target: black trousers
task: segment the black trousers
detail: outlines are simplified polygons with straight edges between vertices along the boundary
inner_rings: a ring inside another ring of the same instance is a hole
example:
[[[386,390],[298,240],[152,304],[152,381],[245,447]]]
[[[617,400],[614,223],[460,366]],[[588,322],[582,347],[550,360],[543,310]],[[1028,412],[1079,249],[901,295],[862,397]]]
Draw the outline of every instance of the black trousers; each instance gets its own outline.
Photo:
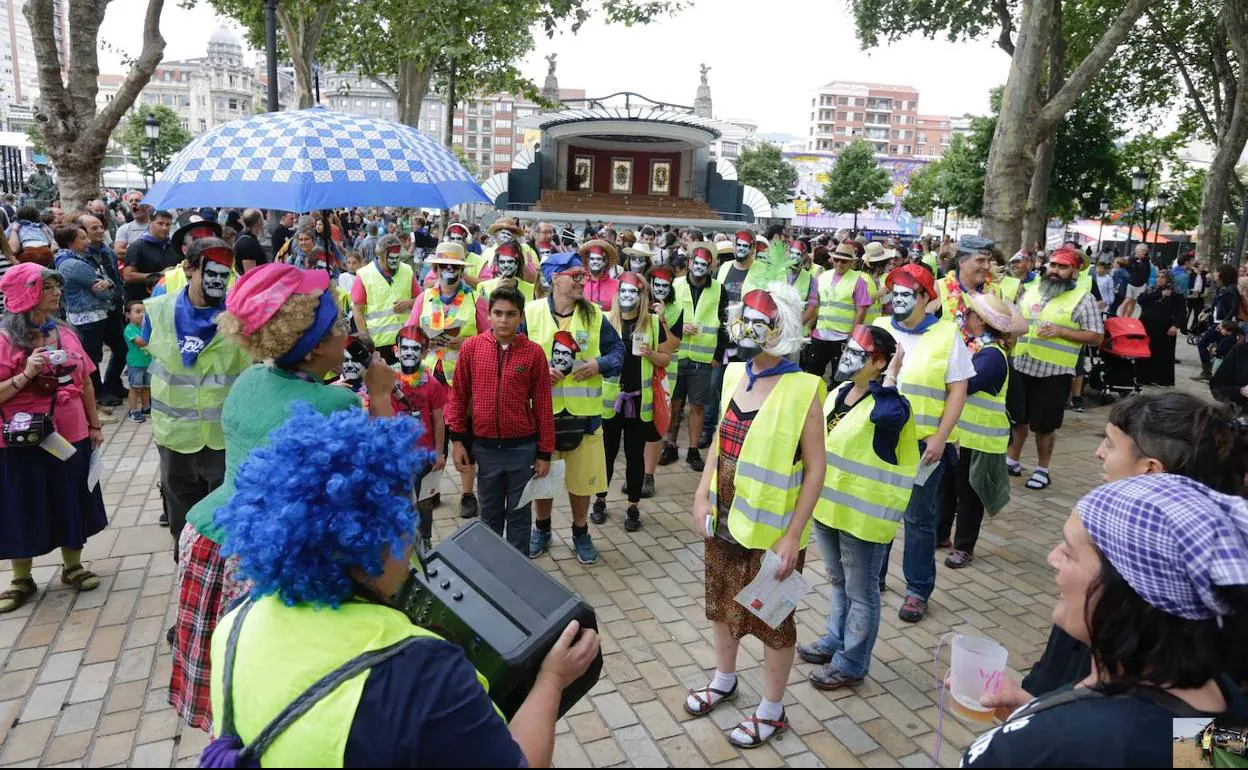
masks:
[[[801,365],[802,371],[824,378],[829,364],[835,367],[842,353],[846,341],[827,341],[812,338],[810,342],[803,348]]]
[[[103,342],[110,350],[110,358],[103,377],[103,385],[107,392],[120,397],[125,397],[127,389],[122,381],[122,374],[126,364],[126,356],[128,348],[123,334],[126,321],[121,307],[115,307],[109,312],[103,331]]]
[[[173,538],[175,559],[180,536],[185,525],[187,512],[211,492],[223,483],[225,472],[225,451],[206,448],[191,454],[184,454],[158,445],[163,506],[169,520],[170,532]]]
[[[953,548],[973,555],[985,511],[983,503],[970,484],[970,466],[976,451],[961,446],[957,465],[944,477],[938,511],[937,542],[949,539],[953,529],[956,515],[957,531],[953,541]]]
[[[103,395],[101,382],[100,367],[103,355],[103,347],[105,340],[105,328],[108,323],[107,319],[78,325],[75,327],[84,350],[91,360],[96,366],[96,370],[91,373],[90,378],[96,394],[97,399]],[[124,364],[124,353],[122,357]]]
[[[1188,314],[1186,320],[1186,326],[1181,330],[1183,334],[1187,334],[1196,326],[1200,313],[1204,307],[1204,297],[1198,297],[1192,298],[1190,296],[1187,300],[1187,306]]]
[[[628,418],[618,415],[603,422],[607,480],[609,485],[612,481],[615,463],[622,442],[625,456],[625,473],[628,501],[633,504],[639,503],[641,499],[640,495],[644,477],[645,446],[653,430],[653,423],[647,423],[638,417]]]

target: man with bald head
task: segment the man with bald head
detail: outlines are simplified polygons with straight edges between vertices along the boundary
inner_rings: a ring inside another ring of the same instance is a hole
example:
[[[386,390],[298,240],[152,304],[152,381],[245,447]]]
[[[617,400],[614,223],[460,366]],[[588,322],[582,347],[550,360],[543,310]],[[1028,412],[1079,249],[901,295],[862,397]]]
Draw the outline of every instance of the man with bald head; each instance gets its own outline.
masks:
[[[115,222],[109,214],[106,204],[103,200],[97,198],[88,202],[87,207],[87,211],[101,222],[104,228],[103,237],[104,244],[111,247],[116,227]]]
[[[261,265],[266,263],[268,259],[259,239],[263,231],[263,214],[259,209],[250,208],[243,211],[242,220],[243,232],[239,235],[234,244],[235,258],[235,269],[240,275]]]

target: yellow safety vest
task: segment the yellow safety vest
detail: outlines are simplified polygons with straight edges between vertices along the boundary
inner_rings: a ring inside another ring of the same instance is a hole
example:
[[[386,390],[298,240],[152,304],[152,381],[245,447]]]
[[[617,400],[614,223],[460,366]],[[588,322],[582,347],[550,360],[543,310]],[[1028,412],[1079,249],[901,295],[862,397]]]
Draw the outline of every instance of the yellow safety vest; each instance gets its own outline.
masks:
[[[826,271],[819,279],[819,287],[820,303],[816,329],[823,331],[833,331],[847,334],[852,331],[857,309],[854,303],[854,292],[859,276],[858,271],[849,270],[834,284],[835,271]]]
[[[826,472],[824,486],[814,512],[814,519],[824,525],[871,543],[890,543],[894,537],[908,505],[919,460],[918,444],[913,412],[901,431],[897,446],[897,464],[891,464],[881,459],[873,449],[876,428],[870,419],[875,397],[868,393],[828,432],[825,440]],[[838,391],[828,393],[824,406],[825,416],[830,415],[835,407]]]
[[[570,373],[558,383],[552,384],[552,399],[554,415],[566,411],[570,414],[583,417],[602,416],[603,380],[600,374],[582,381],[574,380]],[[600,342],[602,311],[598,306],[591,303],[591,316],[588,322],[584,321],[579,308],[572,313],[570,332],[580,348],[575,360],[588,361],[600,357]],[[549,300],[526,306],[525,314],[528,338],[542,347],[549,361],[552,351],[554,335],[559,331],[559,324],[553,314]]]
[[[201,352],[193,366],[188,368],[183,363],[174,322],[174,308],[178,293],[149,298],[144,304],[152,326],[152,336],[146,349],[153,356],[150,364],[153,437],[157,445],[182,454],[193,454],[205,448],[223,451],[225,442],[221,421],[222,409],[228,392],[239,375],[253,364],[250,358],[235,342],[218,332]]]
[[[414,624],[398,609],[358,601],[346,602],[336,609],[306,605],[287,606],[273,594],[256,600],[240,630],[236,646],[231,686],[234,728],[246,746],[297,697],[323,677],[359,655],[379,651],[415,636],[441,641],[441,636]],[[367,670],[339,685],[286,727],[260,759],[264,767],[343,767],[347,740],[369,674]],[[211,698],[215,734],[221,734],[224,709],[224,671],[229,635],[241,610],[241,606],[220,618],[211,641]],[[476,680],[488,691],[488,682],[478,671]]]
[[[357,273],[357,279],[363,283],[367,302],[364,313],[369,335],[377,348],[392,346],[395,342],[399,331],[405,323],[406,316],[394,313],[393,304],[399,301],[412,299],[413,270],[409,265],[402,262],[392,277],[392,281],[387,281],[374,261],[361,268]]]
[[[674,326],[681,317],[684,305],[676,300],[664,306],[663,317],[669,329],[669,340],[673,339],[677,334],[681,334],[681,330]],[[669,399],[674,390],[678,373],[678,361],[680,357],[680,349],[683,345],[683,339],[681,339],[668,364],[665,371],[665,390]]]
[[[419,324],[431,340],[445,329],[458,322],[460,329],[458,337],[465,341],[478,333],[476,319],[477,293],[461,282],[459,291],[462,298],[452,316],[443,302],[440,285],[424,290]],[[424,366],[430,371],[434,371],[437,363],[441,362],[443,374],[448,384],[453,384],[453,376],[459,351],[448,348],[439,348],[428,353],[424,360]]]
[[[944,410],[947,393],[946,378],[949,358],[953,344],[962,344],[960,332],[952,321],[941,318],[924,332],[916,349],[907,352],[898,382],[898,390],[909,399],[914,416],[917,439],[925,439],[937,432]],[[882,317],[876,320],[875,325],[896,336],[898,332],[893,327],[892,319]],[[955,428],[946,441],[953,442],[959,438],[959,431]]]
[[[165,288],[165,294],[178,295],[188,284],[189,280],[181,263],[163,271],[163,284]],[[226,290],[233,288],[239,276],[231,267]]]
[[[487,303],[490,295],[493,291],[503,279],[499,277],[489,279],[478,284],[476,291],[480,297],[486,298]],[[531,283],[520,279],[516,279],[516,285],[517,289],[526,300],[526,302],[534,300],[535,294],[535,286]]]
[[[1001,280],[999,284],[1002,298],[1012,303],[1017,304],[1018,294],[1022,284],[1020,279],[1013,275],[1005,275]]]
[[[863,323],[867,325],[871,324],[882,314],[883,302],[882,296],[877,299],[875,295],[880,290],[881,284],[881,280],[871,273],[867,271],[862,271],[861,277],[865,280],[869,294],[872,298],[872,303],[868,308],[864,317]]]
[[[747,270],[747,274],[741,290],[741,296],[754,289],[766,289],[762,275],[764,267],[756,255],[754,262]],[[735,260],[730,260],[720,266],[716,278],[720,284],[725,283],[729,272],[736,264]]]
[[[805,461],[817,462],[822,458],[795,458],[811,401],[825,398],[826,388],[821,378],[800,371],[782,375],[754,418],[737,461],[734,480],[735,492],[728,518],[729,531],[737,542],[749,549],[769,549],[786,531],[792,519],[804,477]],[[730,363],[724,370],[720,415],[721,421],[745,372],[746,363]],[[717,465],[710,480],[710,503],[713,515],[717,516]],[[805,547],[809,539],[811,524],[809,520],[800,536],[801,547]]]
[[[1008,356],[1000,346],[994,343],[985,348],[998,351],[1007,364],[1007,377],[996,396],[984,391],[969,395],[959,420],[958,427],[959,440],[964,447],[988,454],[1004,454],[1009,443],[1010,435],[1010,426],[1006,406],[1006,394],[1008,386]]]
[[[683,276],[675,279],[673,286],[677,304],[682,308],[684,323],[697,324],[700,328],[697,334],[687,335],[683,338],[678,353],[678,359],[683,360],[690,359],[699,363],[709,363],[713,361],[720,325],[720,320],[718,311],[722,287],[719,281],[711,280],[707,286],[702,289],[695,309],[691,287],[687,278]]]
[[[654,415],[653,363],[646,357],[641,355],[641,380],[640,385],[641,403],[638,415],[643,421],[652,422]],[[620,377],[603,378],[602,395],[602,419],[613,419],[616,415],[615,403],[620,390]],[[649,340],[648,344],[651,350],[658,350],[658,335],[660,324],[659,319],[652,314],[650,318]],[[627,349],[627,355],[632,353],[632,337],[625,337],[623,342]]]
[[[1078,331],[1082,328],[1073,321],[1073,314],[1086,292],[1077,288],[1064,292],[1045,303],[1042,298],[1039,280],[1033,282],[1029,289],[1024,293],[1021,310],[1030,327],[1029,334],[1020,338],[1013,351],[1015,358],[1025,355],[1037,361],[1073,370],[1077,364],[1081,344],[1060,338],[1042,338],[1036,335],[1041,323],[1048,322],[1067,329]]]
[[[1090,267],[1086,270],[1080,271],[1076,283],[1076,288],[1081,291],[1086,292],[1090,292],[1092,288],[1094,267]]]

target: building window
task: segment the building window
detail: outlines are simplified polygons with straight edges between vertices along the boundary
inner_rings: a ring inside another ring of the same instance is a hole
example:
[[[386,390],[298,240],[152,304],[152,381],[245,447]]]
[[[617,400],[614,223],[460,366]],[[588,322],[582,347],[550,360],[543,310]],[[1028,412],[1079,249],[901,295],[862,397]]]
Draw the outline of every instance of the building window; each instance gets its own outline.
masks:
[[[506,130],[510,130],[512,127],[512,121],[508,119],[498,119],[495,124],[498,129]]]
[[[232,98],[228,100],[228,106],[230,110],[238,110],[238,101]]]
[[[892,154],[897,154],[898,150],[898,146],[896,145],[890,145],[889,152]]]
[[[494,159],[496,163],[510,163],[511,159],[511,153],[495,153]]]
[[[478,130],[478,122],[476,118],[468,118],[467,130],[472,133],[476,133]]]
[[[917,134],[917,141],[922,144],[927,142],[926,132],[920,130]]]
[[[482,149],[491,149],[492,138],[489,136],[481,136],[481,145]]]
[[[467,143],[466,145],[468,148],[475,149],[477,148],[477,136],[469,134],[467,138]]]
[[[355,102],[354,106],[357,108],[363,108],[364,102],[362,99],[356,99]]]
[[[849,98],[842,96],[837,98],[836,102],[838,105],[845,106],[849,104]]]
[[[207,124],[205,119],[202,118],[198,120],[198,129],[201,133],[207,130]]]
[[[463,117],[453,117],[453,128],[463,128]]]
[[[492,123],[492,119],[487,118],[483,118],[482,121],[481,131],[488,133],[493,131]]]
[[[836,119],[839,121],[847,121],[847,112],[838,112]]]
[[[912,145],[903,145],[902,149],[902,153],[906,155],[912,154]]]
[[[843,149],[845,145],[843,142],[836,142],[835,145],[835,149]]]
[[[495,146],[511,146],[511,136],[499,136],[494,140]]]
[[[463,145],[463,136],[459,134],[452,135],[452,143],[458,145]]]

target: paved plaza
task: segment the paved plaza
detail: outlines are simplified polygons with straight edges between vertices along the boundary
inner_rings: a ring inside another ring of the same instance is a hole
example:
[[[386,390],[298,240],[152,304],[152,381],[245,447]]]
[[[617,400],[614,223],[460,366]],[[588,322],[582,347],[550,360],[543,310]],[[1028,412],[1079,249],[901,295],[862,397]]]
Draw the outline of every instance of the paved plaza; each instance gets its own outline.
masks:
[[[690,529],[691,498],[698,477],[682,463],[659,469],[656,498],[642,502],[644,529],[631,535],[623,531],[622,464],[609,499],[611,519],[592,529],[602,559],[591,568],[578,564],[570,549],[570,516],[565,502],[555,510],[556,539],[538,564],[585,597],[597,610],[606,667],[597,687],[558,722],[555,762],[560,767],[659,766],[771,767],[930,766],[939,715],[932,671],[936,643],[949,631],[989,636],[1008,648],[1010,673],[1024,671],[1037,659],[1047,637],[1055,591],[1045,559],[1077,497],[1100,482],[1101,467],[1094,457],[1107,409],[1090,403],[1088,413],[1068,415],[1053,466],[1053,486],[1034,493],[1014,479],[1014,497],[1006,511],[984,526],[973,564],[959,572],[940,566],[928,617],[916,626],[897,620],[903,589],[900,546],[893,551],[883,618],[868,679],[858,688],[824,694],[805,682],[811,666],[797,661],[784,702],[794,730],[759,749],[740,751],[727,742],[726,732],[754,709],[762,686],[762,645],[747,637],[740,653],[741,695],[706,718],[690,719],[681,707],[688,688],[704,686],[714,665],[711,629],[703,610],[701,541]],[[83,558],[103,581],[97,590],[79,595],[59,583],[56,555],[36,560],[39,599],[0,620],[0,766],[194,766],[208,736],[182,725],[166,701],[172,659],[164,635],[174,616],[174,567],[168,530],[159,526],[158,460],[150,426],[123,422],[106,427],[105,457],[110,468],[104,494],[112,524],[88,543]],[[828,605],[822,564],[813,540],[805,574],[815,588],[797,612],[799,642],[814,640],[821,632]],[[940,765],[953,766],[978,730],[947,715],[939,748]],[[442,482],[444,504],[436,511],[435,538],[457,528],[458,479],[448,472]],[[1179,388],[1208,395],[1203,386],[1189,381],[1196,351],[1180,343]],[[1023,465],[1034,465],[1034,447],[1028,446]],[[0,584],[7,585],[11,574],[0,570]]]

